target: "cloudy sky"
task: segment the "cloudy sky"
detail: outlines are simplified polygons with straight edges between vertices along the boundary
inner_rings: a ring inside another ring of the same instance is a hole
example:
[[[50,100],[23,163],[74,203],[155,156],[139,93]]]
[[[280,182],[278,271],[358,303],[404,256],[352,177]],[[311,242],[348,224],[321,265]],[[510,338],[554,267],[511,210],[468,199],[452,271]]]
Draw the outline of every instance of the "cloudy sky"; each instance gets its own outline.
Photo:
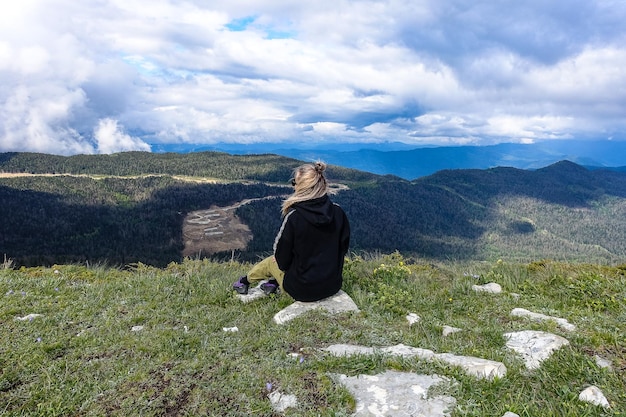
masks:
[[[626,0],[350,0],[316,1],[288,0],[19,0],[0,4],[0,151],[32,151],[58,154],[105,153],[129,150],[150,150],[150,144],[168,143],[267,142],[317,143],[398,141],[420,145],[486,144],[572,138],[626,140]]]

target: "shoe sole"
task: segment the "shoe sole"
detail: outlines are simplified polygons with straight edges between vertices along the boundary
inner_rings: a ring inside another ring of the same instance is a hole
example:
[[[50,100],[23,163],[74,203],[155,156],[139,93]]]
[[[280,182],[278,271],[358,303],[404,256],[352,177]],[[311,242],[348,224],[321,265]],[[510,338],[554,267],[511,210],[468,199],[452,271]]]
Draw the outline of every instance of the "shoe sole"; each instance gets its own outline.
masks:
[[[237,292],[238,294],[243,295],[247,295],[248,293],[248,288],[238,288],[234,287],[233,290]]]
[[[267,295],[269,295],[277,293],[278,289],[277,287],[269,288],[265,288],[261,287],[261,290]]]

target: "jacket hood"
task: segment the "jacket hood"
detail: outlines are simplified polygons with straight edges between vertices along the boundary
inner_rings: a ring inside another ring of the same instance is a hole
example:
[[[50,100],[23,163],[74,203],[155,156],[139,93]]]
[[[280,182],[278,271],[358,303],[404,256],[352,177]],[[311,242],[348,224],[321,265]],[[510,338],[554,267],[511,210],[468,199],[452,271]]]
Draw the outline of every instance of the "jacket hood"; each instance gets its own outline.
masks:
[[[333,204],[327,194],[324,196],[314,199],[294,204],[294,209],[299,213],[310,223],[316,225],[322,225],[330,223],[333,219],[334,213]]]

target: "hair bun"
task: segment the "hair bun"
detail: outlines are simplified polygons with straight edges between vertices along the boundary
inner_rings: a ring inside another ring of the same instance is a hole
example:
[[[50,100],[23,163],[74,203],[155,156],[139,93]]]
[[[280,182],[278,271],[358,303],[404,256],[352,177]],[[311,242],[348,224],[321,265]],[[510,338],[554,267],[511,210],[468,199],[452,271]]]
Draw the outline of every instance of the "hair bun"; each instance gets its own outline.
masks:
[[[320,174],[324,172],[326,168],[326,164],[323,162],[319,161],[314,164],[315,170],[316,172]]]

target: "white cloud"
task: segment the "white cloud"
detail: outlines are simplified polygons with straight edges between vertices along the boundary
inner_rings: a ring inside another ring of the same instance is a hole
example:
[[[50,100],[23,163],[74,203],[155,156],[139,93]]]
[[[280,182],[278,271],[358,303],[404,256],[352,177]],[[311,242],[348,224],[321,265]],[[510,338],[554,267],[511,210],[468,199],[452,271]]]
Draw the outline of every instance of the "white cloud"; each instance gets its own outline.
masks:
[[[621,138],[626,130],[626,81],[623,69],[626,63],[626,4],[607,0],[573,0],[569,2],[436,0],[340,0],[333,3],[259,0],[230,1],[118,0],[94,2],[27,0],[2,3],[0,10],[0,151],[25,150],[67,154],[145,148],[148,142],[192,142],[196,143],[282,141],[402,141],[418,143],[486,143],[570,137],[593,137],[595,133]]]
[[[98,153],[110,154],[111,153],[126,151],[150,151],[150,146],[142,141],[142,139],[134,138],[122,131],[116,120],[110,119],[107,118],[99,121],[98,125],[94,133]]]
[[[0,130],[0,151],[18,150],[59,154],[84,153],[90,153],[92,148],[89,142],[84,140],[67,122],[74,107],[83,105],[85,97],[81,90],[68,90],[61,87],[49,85],[36,88],[30,88],[26,86],[20,86],[12,91],[12,95],[7,98],[0,110],[0,117],[3,121]]]

